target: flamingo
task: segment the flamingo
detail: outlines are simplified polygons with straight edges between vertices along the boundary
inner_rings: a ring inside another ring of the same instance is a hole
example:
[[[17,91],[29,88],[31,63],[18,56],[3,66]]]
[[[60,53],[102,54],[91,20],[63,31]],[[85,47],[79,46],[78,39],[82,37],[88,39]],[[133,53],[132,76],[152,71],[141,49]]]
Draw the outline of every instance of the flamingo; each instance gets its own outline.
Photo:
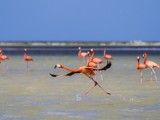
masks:
[[[27,71],[29,68],[28,63],[29,61],[33,61],[32,57],[27,55],[27,49],[25,47],[24,52],[24,60],[26,61],[27,65]]]
[[[3,60],[8,60],[9,59],[8,56],[4,55],[2,50],[0,50],[0,58],[1,62]]]
[[[144,60],[144,64],[145,64],[147,68],[151,68],[151,80],[152,78],[152,71],[154,75],[157,82],[157,78],[156,73],[153,68],[160,68],[160,66],[156,63],[152,61],[148,61],[147,58],[148,57],[147,53],[144,53],[143,56]]]
[[[88,77],[89,78],[94,82],[94,86],[87,90],[83,95],[86,96],[87,96],[87,95],[94,87],[98,85],[99,88],[107,94],[110,95],[112,94],[108,92],[103,88],[99,85],[99,84],[93,77],[94,75],[95,77],[95,75],[94,71],[97,70],[101,71],[102,70],[106,70],[111,67],[111,63],[107,63],[107,65],[102,68],[98,68],[90,67],[82,66],[76,69],[72,69],[60,64],[55,65],[54,69],[55,68],[62,68],[67,70],[70,71],[69,73],[61,75],[57,75],[53,74],[50,73],[51,76],[54,77],[69,76],[70,76],[76,73],[81,73]]]
[[[89,54],[89,58],[88,58],[86,66],[88,67],[92,67],[97,68],[98,67],[96,63],[92,62],[90,58],[91,58]],[[95,81],[96,79],[96,74],[95,76]]]
[[[89,62],[91,61],[87,62],[87,67],[92,67],[97,68],[97,64],[93,62]]]
[[[99,58],[94,58],[94,53],[95,55],[94,50],[94,48],[92,48],[91,51],[92,55],[91,53],[90,61],[95,62],[93,63],[99,64],[103,63],[103,60]]]
[[[94,58],[94,53],[95,55],[94,50],[94,48],[93,48],[89,51],[91,51],[90,62],[93,62],[99,66],[99,64],[103,63],[103,60],[99,58]],[[100,70],[101,78],[102,82],[103,81],[103,77],[101,72]]]
[[[85,57],[88,57],[89,56],[89,52],[82,52],[82,48],[80,47],[78,47],[79,53],[78,51],[78,56],[79,58],[83,58],[83,63],[85,61]]]
[[[88,67],[92,67],[97,68],[97,64],[96,63],[91,61],[91,57],[90,54],[89,54],[88,59],[86,65]],[[89,53],[91,52],[87,52]]]
[[[147,67],[144,63],[140,63],[140,58],[141,57],[137,56],[137,66],[136,64],[137,70],[140,70],[141,78],[140,82],[141,81],[142,84],[143,73],[142,70],[146,68]]]
[[[107,63],[109,59],[109,62],[112,58],[112,56],[108,54],[106,54],[106,49],[104,49],[104,57],[107,61]]]
[[[8,65],[7,67],[4,62],[1,61],[4,61],[9,59],[9,57],[5,55],[4,55],[2,50],[0,50],[0,64],[1,62],[6,66],[6,69],[8,69]]]

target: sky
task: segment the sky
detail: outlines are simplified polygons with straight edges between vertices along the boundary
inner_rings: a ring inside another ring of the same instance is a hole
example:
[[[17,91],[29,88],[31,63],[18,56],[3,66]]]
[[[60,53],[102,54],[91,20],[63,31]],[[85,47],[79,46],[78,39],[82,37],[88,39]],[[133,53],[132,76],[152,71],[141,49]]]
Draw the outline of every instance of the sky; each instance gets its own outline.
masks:
[[[135,40],[150,41],[160,41],[160,0],[0,0],[0,41],[131,41]]]

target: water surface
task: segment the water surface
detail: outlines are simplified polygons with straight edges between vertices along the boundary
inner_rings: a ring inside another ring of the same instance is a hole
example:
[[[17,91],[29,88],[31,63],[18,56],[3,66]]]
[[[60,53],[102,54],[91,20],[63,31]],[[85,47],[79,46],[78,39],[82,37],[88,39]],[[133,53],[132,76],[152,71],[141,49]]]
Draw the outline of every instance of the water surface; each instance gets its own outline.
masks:
[[[5,52],[7,53],[11,59],[0,65],[0,120],[49,120],[53,119],[64,120],[86,119],[115,120],[159,120],[160,116],[159,112],[160,110],[160,98],[159,94],[160,88],[160,69],[155,69],[158,79],[157,83],[154,78],[150,81],[150,70],[148,69],[144,70],[143,75],[144,73],[143,83],[140,83],[140,73],[136,69],[136,59],[137,55],[141,55],[145,51],[149,54],[149,59],[155,62],[160,63],[159,51],[152,50],[137,50],[131,51],[109,50],[108,52],[113,55],[112,67],[108,70],[102,72],[104,80],[102,83],[99,72],[97,75],[97,80],[101,86],[113,94],[109,96],[105,94],[97,87],[92,90],[87,97],[82,96],[83,92],[93,85],[91,81],[86,76],[79,74],[70,77],[52,78],[48,73],[63,74],[67,72],[67,71],[60,69],[54,69],[54,64],[60,63],[72,68],[76,68],[83,65],[83,60],[77,58],[77,50],[73,49],[70,51],[56,50],[48,50],[47,52],[43,49],[39,51],[33,49],[27,52],[33,57],[34,61],[29,63],[30,70],[26,70],[26,64],[23,59],[23,51],[17,50],[19,52],[9,50]],[[103,59],[103,49],[95,49],[96,51],[95,56]],[[99,65],[104,67],[105,64]],[[86,52],[89,48],[85,48]]]

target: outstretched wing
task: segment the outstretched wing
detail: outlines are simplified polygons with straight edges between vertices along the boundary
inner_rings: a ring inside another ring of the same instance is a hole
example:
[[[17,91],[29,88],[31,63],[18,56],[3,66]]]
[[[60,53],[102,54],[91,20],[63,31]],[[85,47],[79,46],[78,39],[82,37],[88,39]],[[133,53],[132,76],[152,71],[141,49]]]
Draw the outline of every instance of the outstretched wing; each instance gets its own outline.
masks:
[[[78,72],[69,72],[69,73],[61,75],[59,75],[48,73],[53,77],[58,77],[67,76],[71,76],[76,73],[80,73]]]
[[[107,65],[102,68],[94,68],[94,70],[106,70],[111,67],[112,63],[111,65],[111,62],[108,62]]]
[[[111,66],[112,65],[110,61],[109,63],[106,63],[108,64],[104,67],[99,70],[106,70],[111,67]]]
[[[52,77],[57,77],[58,75],[53,74],[49,73]]]

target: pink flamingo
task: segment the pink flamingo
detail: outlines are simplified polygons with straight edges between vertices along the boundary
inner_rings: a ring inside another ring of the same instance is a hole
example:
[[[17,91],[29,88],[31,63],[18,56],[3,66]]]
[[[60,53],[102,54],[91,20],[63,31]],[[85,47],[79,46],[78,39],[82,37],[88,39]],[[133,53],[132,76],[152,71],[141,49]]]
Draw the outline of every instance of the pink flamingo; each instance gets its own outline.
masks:
[[[27,65],[27,71],[29,68],[28,63],[29,61],[33,61],[32,57],[27,55],[27,49],[25,47],[24,52],[24,60],[26,61]]]
[[[9,59],[8,56],[4,55],[2,50],[0,50],[0,58],[1,62],[3,60],[8,60]]]
[[[144,64],[145,64],[147,68],[151,68],[151,80],[152,78],[152,71],[154,75],[157,82],[157,77],[156,73],[153,68],[160,68],[160,66],[156,63],[152,61],[148,61],[147,58],[148,57],[147,53],[144,53],[143,56],[144,60]]]
[[[79,58],[83,58],[83,62],[85,62],[85,57],[88,57],[89,56],[89,52],[82,52],[82,48],[80,47],[77,49],[79,50],[78,55]]]
[[[107,63],[107,65],[102,68],[98,68],[90,67],[82,66],[76,69],[72,69],[60,64],[55,65],[55,68],[62,68],[67,70],[70,71],[69,73],[61,75],[57,75],[53,74],[50,73],[51,76],[54,77],[69,76],[70,76],[76,73],[81,73],[88,77],[89,78],[94,82],[94,86],[86,91],[83,95],[85,96],[96,86],[98,86],[101,90],[105,92],[105,93],[110,95],[110,93],[103,89],[96,80],[94,80],[93,76],[95,76],[95,75],[94,71],[97,70],[101,71],[102,70],[106,70],[111,67],[111,63]]]
[[[8,69],[8,65],[7,67],[4,62],[1,61],[4,61],[9,59],[9,57],[5,55],[4,55],[2,50],[0,50],[0,64],[1,62],[6,66],[6,69]]]
[[[86,65],[88,67],[92,67],[97,68],[97,64],[96,63],[91,61],[91,55],[89,54],[88,59]],[[89,53],[91,52],[87,52]]]
[[[104,57],[107,61],[107,62],[111,60],[112,58],[112,56],[108,54],[106,54],[106,47],[104,50]]]
[[[140,63],[140,58],[141,57],[137,56],[137,66],[136,64],[137,70],[140,70],[141,77],[140,75],[141,80],[140,78],[140,80],[142,84],[143,74],[142,70],[148,67],[144,64],[142,63]]]
[[[91,51],[90,62],[92,62],[98,65],[99,67],[99,64],[103,63],[103,60],[99,58],[94,58],[94,53],[95,55],[94,48],[92,48]],[[103,77],[101,72],[100,70],[101,78],[102,82],[103,81]]]
[[[103,63],[103,60],[99,58],[94,58],[94,54],[95,54],[94,48],[92,48],[91,51],[92,55],[91,53],[90,61],[96,63],[96,64],[100,64]]]

